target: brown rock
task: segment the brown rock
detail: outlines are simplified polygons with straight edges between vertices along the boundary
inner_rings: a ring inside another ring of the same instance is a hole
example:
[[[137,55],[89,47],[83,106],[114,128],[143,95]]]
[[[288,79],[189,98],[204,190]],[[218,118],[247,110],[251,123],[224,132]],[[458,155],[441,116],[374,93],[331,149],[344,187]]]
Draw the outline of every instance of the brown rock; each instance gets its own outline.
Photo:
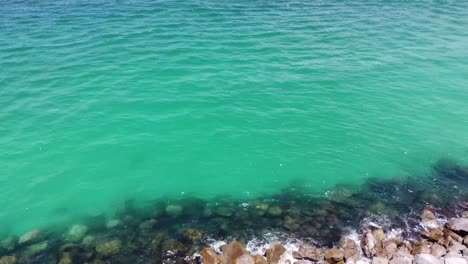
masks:
[[[323,259],[325,253],[323,249],[310,245],[301,245],[298,251],[293,252],[293,257],[297,259],[305,259],[315,261],[319,261]]]
[[[388,241],[385,241],[383,244],[383,256],[387,257],[387,259],[391,259],[393,255],[397,250],[397,244],[392,240]]]
[[[268,263],[264,257],[258,254],[253,257],[254,259],[255,264],[268,264]]]
[[[210,248],[205,248],[200,253],[203,259],[203,263],[206,264],[221,264],[221,258]]]
[[[250,255],[249,254],[245,254],[237,258],[233,264],[255,264],[254,258]]]
[[[431,208],[425,208],[422,213],[421,216],[421,222],[424,223],[429,223],[436,220],[437,219],[435,215],[430,209]]]
[[[383,230],[381,229],[376,229],[372,231],[372,235],[374,236],[377,241],[383,241],[385,238],[385,234]]]
[[[223,263],[236,263],[237,259],[244,255],[248,255],[249,253],[244,247],[242,244],[236,241],[234,241],[230,243],[230,244],[223,247],[221,249],[223,253],[222,259]]]
[[[274,243],[266,252],[267,262],[270,264],[278,264],[282,256],[286,250],[283,245],[282,245],[279,243]]]
[[[446,248],[436,243],[434,243],[431,247],[431,254],[436,257],[439,258],[445,255],[446,253]]]
[[[462,215],[463,218],[468,218],[468,211],[463,211],[461,215]]]
[[[427,232],[428,231],[422,231],[421,234],[424,237],[432,240],[437,242],[444,238],[444,233],[443,228],[439,227],[437,228],[431,229],[431,230]]]
[[[185,238],[190,241],[195,242],[199,241],[203,238],[203,234],[200,230],[189,228],[191,229],[188,229],[184,230],[183,234],[184,238]]]
[[[341,238],[339,243],[340,247],[344,250],[344,258],[347,262],[349,260],[354,260],[354,261],[358,259],[358,246],[354,240],[348,238],[342,237],[344,238]]]
[[[344,253],[342,250],[338,249],[330,249],[326,251],[325,256],[325,260],[330,263],[336,263],[344,260]]]
[[[421,244],[416,246],[411,250],[411,254],[415,255],[423,253],[430,254],[431,251],[428,245],[424,243]]]

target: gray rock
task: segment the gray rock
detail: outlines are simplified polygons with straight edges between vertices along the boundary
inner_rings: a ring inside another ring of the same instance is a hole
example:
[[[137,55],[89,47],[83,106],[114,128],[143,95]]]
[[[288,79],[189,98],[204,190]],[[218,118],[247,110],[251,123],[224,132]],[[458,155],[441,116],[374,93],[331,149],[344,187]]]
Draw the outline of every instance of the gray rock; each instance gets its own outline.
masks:
[[[69,241],[73,242],[77,242],[83,239],[85,236],[89,228],[84,225],[78,224],[77,225],[73,225],[69,230],[66,235],[66,239]]]
[[[415,264],[443,264],[443,262],[441,260],[430,254],[424,253],[420,253],[422,254],[415,255],[414,258]]]
[[[467,260],[465,259],[467,258],[459,257],[446,257],[445,260],[445,264],[468,264]]]
[[[381,257],[374,257],[372,260],[372,264],[388,264],[388,262],[387,258]]]
[[[400,250],[394,254],[392,259],[389,262],[389,264],[412,264],[414,259],[414,258],[410,253]]]
[[[434,243],[431,247],[431,254],[436,257],[439,258],[445,255],[446,253],[446,248],[436,243]]]
[[[468,233],[468,218],[456,218],[448,221],[446,225],[447,227],[448,228],[454,231],[459,232]]]

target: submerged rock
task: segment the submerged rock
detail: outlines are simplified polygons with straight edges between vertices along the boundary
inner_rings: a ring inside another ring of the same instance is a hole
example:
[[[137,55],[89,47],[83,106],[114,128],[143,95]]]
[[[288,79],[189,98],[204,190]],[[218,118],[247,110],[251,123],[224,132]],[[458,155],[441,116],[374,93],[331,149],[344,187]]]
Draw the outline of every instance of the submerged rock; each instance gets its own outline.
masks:
[[[198,229],[194,229],[190,228],[183,231],[183,234],[184,238],[192,242],[196,242],[200,241],[203,237],[203,233],[199,230]]]
[[[44,251],[48,248],[49,245],[47,241],[46,241],[39,243],[31,245],[32,246],[27,247],[23,253],[23,255],[27,257],[35,255],[40,253]]]
[[[69,230],[66,235],[66,240],[73,242],[77,242],[83,239],[85,236],[88,230],[88,227],[84,225],[80,224],[76,224],[78,225],[73,225]]]
[[[277,206],[273,206],[268,209],[268,214],[272,216],[280,216],[282,213],[283,212],[281,208]]]
[[[0,252],[3,250],[7,251],[11,251],[14,250],[17,244],[17,238],[12,236],[10,236],[0,241]]]
[[[0,257],[0,264],[14,264],[18,261],[17,260],[16,256],[3,256],[5,257]]]
[[[118,254],[120,252],[122,245],[121,241],[117,239],[112,240],[106,241],[97,244],[96,247],[96,252],[105,257],[112,255]]]
[[[223,207],[218,207],[215,212],[216,212],[217,215],[227,217],[231,216],[233,214],[231,209],[227,207],[221,206]]]
[[[183,207],[180,205],[167,205],[165,209],[166,214],[173,217],[178,216],[183,213]]]
[[[106,228],[110,229],[120,225],[121,223],[122,222],[118,219],[110,219],[110,220],[106,222]]]
[[[60,259],[58,263],[59,264],[72,264],[73,262],[71,257],[69,253],[65,252]]]
[[[39,229],[34,229],[29,232],[24,234],[19,238],[18,243],[20,244],[24,244],[31,243],[36,241],[41,237],[42,233]]]

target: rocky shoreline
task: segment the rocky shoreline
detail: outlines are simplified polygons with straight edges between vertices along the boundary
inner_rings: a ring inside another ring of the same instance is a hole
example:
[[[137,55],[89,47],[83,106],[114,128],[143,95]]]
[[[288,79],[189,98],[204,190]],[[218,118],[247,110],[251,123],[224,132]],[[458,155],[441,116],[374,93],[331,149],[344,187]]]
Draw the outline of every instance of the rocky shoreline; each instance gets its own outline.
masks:
[[[451,162],[442,161],[434,164],[433,175],[386,179],[370,179],[360,187],[339,186],[320,197],[312,196],[297,185],[288,188],[277,194],[245,200],[221,197],[211,200],[204,200],[196,198],[170,199],[160,199],[145,207],[137,207],[130,200],[112,216],[97,215],[82,219],[67,227],[50,227],[32,230],[20,236],[12,234],[0,234],[0,264],[24,264],[35,263],[56,264],[87,263],[92,264],[115,263],[202,263],[202,257],[212,257],[221,264],[224,253],[209,250],[224,242],[238,241],[229,251],[243,252],[247,261],[251,261],[251,257],[261,261],[257,253],[268,263],[273,263],[265,247],[274,241],[279,241],[287,250],[289,259],[283,263],[306,263],[319,259],[304,255],[313,252],[334,263],[370,260],[377,264],[400,261],[397,255],[416,261],[427,255],[415,257],[419,254],[431,254],[434,247],[441,246],[446,254],[436,256],[450,264],[456,264],[452,259],[466,255],[465,248],[459,250],[460,256],[450,253],[456,247],[466,246],[465,229],[456,230],[452,222],[446,219],[463,219],[454,221],[466,221],[468,194],[468,168]],[[396,248],[391,256],[389,248]],[[241,245],[245,245],[249,251],[245,251]],[[282,249],[278,243],[274,248]]]
[[[280,242],[275,242],[270,245],[263,254],[252,254],[240,242],[236,241],[221,246],[218,250],[219,254],[213,249],[208,247],[200,251],[204,264],[284,264],[288,263],[295,264],[311,264],[315,263],[332,264],[355,264],[359,263],[388,264],[468,264],[468,211],[462,211],[461,217],[448,220],[445,224],[439,227],[434,207],[428,206],[422,211],[420,226],[427,228],[420,232],[420,239],[406,239],[400,234],[390,234],[378,226],[367,226],[362,228],[357,241],[346,236],[342,237],[333,248],[325,248],[314,244],[306,243],[301,245],[289,255],[287,248]],[[464,208],[468,210],[468,202],[463,202]]]

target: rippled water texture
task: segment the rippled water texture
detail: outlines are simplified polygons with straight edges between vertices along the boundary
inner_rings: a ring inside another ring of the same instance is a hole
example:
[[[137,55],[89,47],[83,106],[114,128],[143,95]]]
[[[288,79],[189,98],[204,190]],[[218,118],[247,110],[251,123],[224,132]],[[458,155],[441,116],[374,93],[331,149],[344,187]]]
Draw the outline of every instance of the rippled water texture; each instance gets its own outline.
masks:
[[[167,195],[173,197],[190,194],[205,198],[221,195],[251,196],[275,193],[292,182],[298,182],[311,193],[321,194],[336,184],[358,184],[370,177],[424,175],[438,158],[454,159],[466,163],[468,156],[468,1],[228,1],[220,0],[148,1],[142,0],[90,1],[74,0],[14,1],[0,0],[0,220],[2,232],[19,232],[49,223],[67,222],[76,216],[111,211],[114,206],[129,198],[143,201]]]

